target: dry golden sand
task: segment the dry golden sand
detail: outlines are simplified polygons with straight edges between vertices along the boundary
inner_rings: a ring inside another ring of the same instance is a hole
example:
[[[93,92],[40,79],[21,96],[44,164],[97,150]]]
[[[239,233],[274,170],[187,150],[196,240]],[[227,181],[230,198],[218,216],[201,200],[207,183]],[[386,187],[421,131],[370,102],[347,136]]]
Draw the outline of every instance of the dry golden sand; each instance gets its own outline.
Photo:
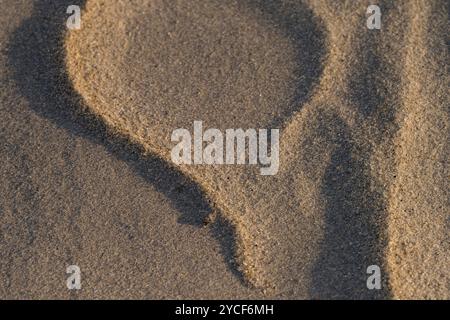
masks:
[[[159,298],[172,297],[208,298],[257,297],[280,298],[450,298],[450,256],[448,188],[448,54],[447,50],[448,14],[445,1],[378,1],[382,11],[382,30],[366,29],[366,9],[371,1],[155,0],[118,1],[88,0],[84,5],[81,30],[65,32],[61,13],[71,1],[39,2],[19,1],[22,17],[0,13],[1,23],[11,26],[1,32],[0,68],[7,71],[1,78],[2,151],[3,165],[0,181],[5,192],[1,199],[1,297]],[[193,120],[202,120],[205,128],[280,128],[280,170],[276,176],[260,176],[258,168],[245,166],[173,166],[170,159],[171,132],[179,127],[192,130]],[[64,287],[64,270],[67,263],[78,263],[87,275],[81,293],[67,293]],[[366,288],[366,267],[375,264],[382,268],[383,290],[371,291]],[[212,222],[201,228],[204,219]]]

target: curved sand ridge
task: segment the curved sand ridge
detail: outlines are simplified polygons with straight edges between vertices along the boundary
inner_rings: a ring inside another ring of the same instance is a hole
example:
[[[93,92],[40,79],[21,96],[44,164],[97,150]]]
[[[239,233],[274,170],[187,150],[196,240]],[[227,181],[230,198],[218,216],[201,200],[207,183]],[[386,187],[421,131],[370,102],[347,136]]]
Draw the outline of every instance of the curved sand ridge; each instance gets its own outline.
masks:
[[[394,296],[405,299],[429,298],[450,299],[450,232],[448,178],[449,180],[449,117],[448,113],[449,99],[448,89],[450,84],[448,65],[449,57],[446,42],[448,38],[448,15],[444,1],[414,1],[409,7],[412,20],[407,32],[408,36],[405,52],[404,85],[402,93],[403,106],[398,118],[401,127],[395,139],[395,157],[397,168],[397,177],[392,186],[389,199],[389,239],[388,261]]]
[[[170,162],[171,134],[175,128],[192,128],[193,120],[203,120],[205,128],[266,128],[299,106],[298,100],[304,99],[320,67],[319,42],[310,10],[302,6],[272,4],[266,7],[257,1],[240,3],[215,1],[175,2],[142,1],[132,6],[128,4],[106,5],[101,2],[87,2],[84,26],[80,33],[70,33],[67,42],[69,73],[73,75],[75,88],[82,94],[91,108],[113,126]],[[310,228],[311,222],[299,225],[294,214],[283,224],[285,213],[274,217],[266,199],[280,192],[272,187],[264,189],[257,185],[265,182],[254,168],[238,166],[219,167],[199,166],[180,167],[204,188],[222,213],[237,227],[239,264],[249,281],[258,286],[272,287],[280,273],[288,282],[293,274],[305,274],[301,270],[316,250],[302,247],[312,246],[311,242],[299,241],[297,245],[298,232],[288,232],[292,239],[281,237],[287,225],[293,228]],[[278,251],[278,239],[291,241],[295,250],[287,249],[282,242],[280,247],[302,257],[291,262],[294,269],[282,274],[283,267],[276,267],[272,264],[285,263],[283,257],[287,254]],[[295,210],[297,199],[287,194],[277,199]],[[117,17],[127,17],[116,24]],[[312,55],[318,60],[308,61]],[[287,11],[291,21],[285,19]],[[275,182],[278,178],[266,179]]]
[[[240,269],[251,283],[267,290],[267,294],[294,297],[386,297],[389,293],[387,281],[382,292],[368,291],[365,284],[367,265],[377,264],[393,278],[389,283],[395,296],[401,297],[404,289],[397,289],[406,269],[390,262],[392,254],[397,257],[401,229],[404,225],[401,209],[396,203],[396,185],[409,165],[397,151],[404,131],[401,115],[409,110],[403,96],[404,79],[399,76],[408,72],[408,66],[403,66],[405,37],[414,37],[415,23],[426,23],[419,19],[410,20],[424,2],[418,2],[410,9],[408,3],[383,4],[383,32],[372,31],[365,29],[365,11],[368,4],[338,3],[329,1],[242,1],[140,1],[131,4],[123,2],[88,1],[84,12],[82,30],[69,33],[66,40],[68,70],[76,89],[85,99],[89,107],[115,129],[170,162],[171,132],[177,128],[192,128],[193,120],[203,120],[205,128],[263,128],[277,126],[283,129],[280,141],[280,170],[276,176],[262,177],[254,168],[237,166],[179,166],[181,170],[199,184],[217,207],[218,212],[236,227],[237,261]],[[444,241],[445,213],[436,215],[439,223],[422,247],[415,247],[416,262],[409,261],[409,268],[421,268],[426,249]],[[414,282],[415,296],[427,295],[429,280]],[[445,269],[429,276],[449,281]],[[434,255],[442,266],[448,254]],[[441,286],[434,294],[441,297],[445,294]],[[421,224],[411,222],[414,228],[424,230]],[[430,179],[428,171],[418,181]],[[422,148],[416,141],[411,141],[413,148]],[[386,266],[385,250],[388,246],[389,252]],[[418,211],[415,221],[423,220]],[[398,167],[400,177],[394,181]],[[439,2],[435,8],[446,7]],[[441,126],[437,132],[446,132]]]

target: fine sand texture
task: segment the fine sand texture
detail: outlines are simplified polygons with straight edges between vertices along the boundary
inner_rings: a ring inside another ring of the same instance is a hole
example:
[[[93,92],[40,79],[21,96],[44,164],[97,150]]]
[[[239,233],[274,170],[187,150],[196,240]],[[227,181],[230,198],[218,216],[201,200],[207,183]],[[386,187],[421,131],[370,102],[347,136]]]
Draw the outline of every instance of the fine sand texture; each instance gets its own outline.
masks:
[[[377,1],[382,13],[382,30],[368,30],[366,9],[374,1],[290,0],[82,0],[81,30],[66,29],[66,9],[73,1],[3,0],[0,36],[0,186],[0,298],[88,298],[159,299],[170,298],[393,299],[450,299],[449,130],[448,10],[446,0]],[[255,128],[280,129],[280,167],[274,176],[260,176],[259,167],[246,165],[175,165],[171,159],[171,133],[180,127],[193,131],[193,121],[202,121],[204,129]],[[72,292],[66,288],[66,266],[76,264],[82,269],[82,290]],[[367,267],[375,264],[381,268],[382,290],[367,289]]]

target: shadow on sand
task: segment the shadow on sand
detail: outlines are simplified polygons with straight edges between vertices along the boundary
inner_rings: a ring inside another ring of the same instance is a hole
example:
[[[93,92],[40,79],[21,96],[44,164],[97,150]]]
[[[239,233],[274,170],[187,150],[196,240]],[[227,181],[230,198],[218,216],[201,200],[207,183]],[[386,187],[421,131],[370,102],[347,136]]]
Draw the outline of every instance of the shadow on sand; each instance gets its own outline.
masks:
[[[33,15],[16,30],[12,37],[8,53],[9,62],[13,68],[15,80],[21,92],[28,100],[33,111],[40,116],[51,121],[72,134],[89,140],[104,147],[113,156],[127,163],[130,167],[169,199],[180,214],[179,223],[203,227],[205,219],[213,209],[211,204],[198,185],[155,155],[145,153],[142,147],[113,132],[87,108],[81,96],[77,94],[68,78],[65,66],[64,36],[66,31],[67,7],[73,4],[74,0],[36,0]],[[362,176],[361,164],[351,158],[351,145],[343,143],[335,155],[326,175],[322,191],[328,200],[328,209],[326,215],[326,232],[323,250],[313,275],[314,285],[311,294],[325,298],[369,298],[386,296],[385,292],[363,296],[355,296],[365,284],[366,275],[361,266],[367,264],[376,264],[379,251],[377,231],[372,232],[373,219],[370,215],[373,209],[370,205],[363,208],[354,207],[355,199],[361,199],[368,187],[360,184],[368,180]],[[283,10],[277,11],[276,1],[249,0],[248,5],[258,7],[266,15],[285,30],[295,40],[305,41],[303,32],[296,23],[305,19],[309,23],[312,16],[307,10],[304,17],[291,16],[291,19],[283,19]],[[220,217],[211,227],[215,237],[220,243],[224,259],[233,273],[244,283],[246,282],[234,261],[236,250],[235,229]],[[306,99],[313,83],[319,77],[321,64],[318,57],[322,56],[319,38],[307,38],[313,47],[312,54],[303,54],[301,64],[309,67],[306,72],[307,87],[299,88],[298,98],[294,105],[301,106]],[[340,172],[338,165],[350,168],[353,173]],[[342,279],[341,274],[355,274],[355,279]],[[85,0],[77,0],[80,6],[85,5]],[[275,124],[282,120],[275,119]]]
[[[101,145],[113,156],[127,163],[134,171],[167,197],[180,214],[177,222],[200,227],[204,226],[206,218],[213,209],[211,204],[195,183],[155,155],[145,153],[142,147],[115,133],[87,108],[81,96],[74,90],[66,72],[65,63],[64,38],[66,30],[67,7],[75,3],[71,0],[39,0],[35,1],[33,14],[13,33],[8,51],[8,58],[14,72],[14,79],[21,93],[29,102],[30,107],[38,115],[45,118],[74,135]],[[245,284],[245,280],[235,264],[235,232],[233,227],[222,219],[216,219],[211,228],[215,238],[219,241],[224,259],[233,273]],[[78,0],[77,5],[85,6],[85,0]]]

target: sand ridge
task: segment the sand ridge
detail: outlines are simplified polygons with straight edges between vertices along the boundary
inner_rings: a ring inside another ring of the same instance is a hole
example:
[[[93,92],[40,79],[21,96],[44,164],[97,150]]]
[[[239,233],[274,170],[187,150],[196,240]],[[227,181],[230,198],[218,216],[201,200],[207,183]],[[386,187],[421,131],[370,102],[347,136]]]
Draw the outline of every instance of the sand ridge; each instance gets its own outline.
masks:
[[[395,157],[397,176],[392,185],[389,198],[389,244],[387,254],[387,259],[392,280],[392,289],[395,297],[405,299],[430,298],[450,299],[449,264],[450,240],[448,179],[449,175],[449,151],[448,147],[449,125],[448,103],[449,99],[448,89],[449,85],[448,54],[445,43],[448,38],[448,14],[440,2],[413,1],[409,7],[411,19],[408,31],[403,78],[404,84],[402,94],[403,104],[398,116],[399,128],[395,140]],[[428,292],[422,291],[424,287],[430,288]]]
[[[2,193],[0,199],[0,298],[6,299],[204,299],[213,297],[228,299],[261,297],[261,293],[244,286],[241,280],[228,265],[230,251],[227,226],[218,223],[216,228],[203,228],[203,220],[208,204],[195,185],[154,156],[147,155],[129,141],[111,133],[102,121],[98,121],[88,113],[68,81],[63,56],[66,10],[71,0],[52,1],[6,0],[0,19],[5,28],[0,29],[0,115],[1,157],[0,182]],[[69,291],[66,286],[66,267],[72,264],[80,265],[82,275],[82,291]]]

